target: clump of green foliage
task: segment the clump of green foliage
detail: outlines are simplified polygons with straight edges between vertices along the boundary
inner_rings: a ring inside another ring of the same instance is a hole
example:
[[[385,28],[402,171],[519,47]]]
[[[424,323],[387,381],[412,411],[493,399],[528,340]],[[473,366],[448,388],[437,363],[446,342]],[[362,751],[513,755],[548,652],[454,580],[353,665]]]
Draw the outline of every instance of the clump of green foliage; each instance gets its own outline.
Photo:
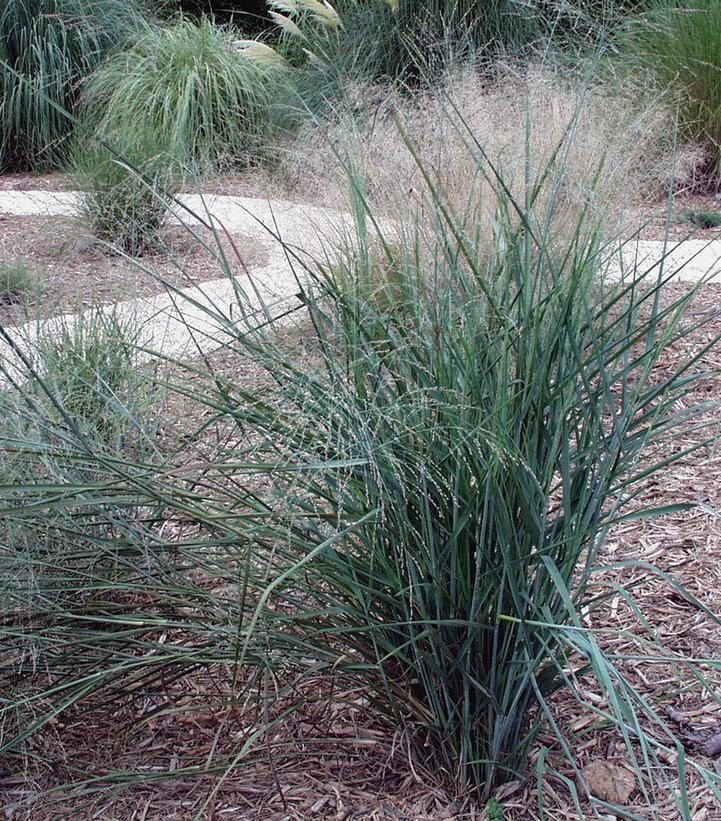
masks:
[[[701,210],[695,210],[691,209],[686,214],[686,220],[696,228],[707,229],[721,227],[721,213],[717,211]]]
[[[75,159],[75,175],[79,188],[82,192],[77,215],[90,229],[96,238],[120,252],[137,257],[162,247],[162,234],[168,209],[181,177],[181,166],[176,157],[145,133],[142,123],[134,134],[126,128],[109,141],[93,139],[77,149]]]
[[[589,590],[608,526],[625,515],[624,504],[665,461],[638,466],[648,444],[676,434],[674,404],[694,377],[691,357],[660,391],[651,370],[668,344],[687,333],[677,325],[690,296],[648,311],[663,284],[642,272],[631,286],[600,288],[600,235],[583,215],[561,254],[553,221],[561,196],[541,197],[542,179],[530,179],[525,201],[513,199],[506,178],[497,179],[496,247],[490,256],[481,252],[480,216],[471,209],[458,213],[425,167],[432,229],[407,230],[401,249],[391,228],[387,234],[360,200],[355,253],[346,255],[348,269],[339,276],[337,266],[321,275],[321,296],[310,308],[323,359],[320,373],[300,370],[261,333],[243,339],[248,355],[264,365],[277,388],[271,396],[241,392],[216,399],[251,444],[231,457],[248,469],[235,486],[235,504],[244,510],[251,564],[264,568],[252,620],[275,659],[330,670],[358,683],[375,710],[406,727],[418,762],[462,791],[469,788],[488,800],[497,784],[523,774],[556,689],[574,684],[566,672],[577,652],[610,688],[607,702],[643,712],[643,696],[608,683],[619,675],[597,647],[578,643],[579,611],[596,606]],[[655,761],[654,745],[637,733],[633,740]],[[382,272],[370,239],[388,250]],[[255,489],[261,475],[272,487],[258,500]],[[488,167],[482,146],[476,146],[478,172]],[[656,777],[639,763],[640,781]]]
[[[108,59],[93,76],[84,89],[82,112],[86,132],[111,140],[131,128],[141,128],[146,142],[163,147],[165,152],[197,170],[247,164],[257,159],[264,150],[278,122],[289,83],[286,66],[280,59],[252,59],[234,30],[216,25],[206,17],[196,21],[181,17],[167,25],[146,27],[134,42]]]
[[[474,0],[337,0],[333,5],[312,0],[268,0],[271,19],[281,32],[281,49],[295,66],[302,67],[297,80],[304,101],[312,106],[338,95],[348,81],[397,82],[405,88],[434,83],[444,78],[448,70],[461,62],[471,61],[492,71],[495,60],[527,60],[550,46],[562,48],[595,42],[594,30],[617,23],[634,0],[578,0],[564,4],[534,0],[497,0],[481,3]]]
[[[0,6],[0,170],[34,170],[61,166],[67,161],[70,147],[68,138],[74,127],[72,114],[83,82],[117,44],[136,31],[142,15],[141,2],[117,0],[7,0]]]
[[[631,71],[645,82],[650,79],[655,90],[667,93],[678,108],[681,132],[685,138],[702,142],[709,152],[708,174],[710,183],[715,186],[721,178],[721,35],[721,5],[715,0],[651,0],[636,17],[631,20],[624,50],[625,59]]]
[[[331,6],[310,0],[270,0],[271,18],[281,30],[282,49],[294,64],[306,66],[308,78],[300,72],[299,81],[305,100],[336,95],[347,81],[399,81],[405,84],[413,84],[441,76],[456,60],[473,55],[476,59],[506,53],[517,55],[527,49],[541,34],[543,17],[534,4],[522,3],[518,0],[501,0],[491,3],[478,3],[471,0],[434,0],[427,2],[388,0],[340,0]],[[307,59],[309,53],[314,55],[308,64]]]
[[[10,301],[14,301],[18,299],[27,291],[32,287],[34,278],[31,270],[27,262],[23,259],[14,259],[10,260],[0,260],[0,300]]]
[[[93,436],[105,446],[120,452],[132,443],[144,442],[143,450],[147,451],[152,430],[150,411],[159,394],[139,365],[137,351],[140,331],[135,327],[132,317],[122,317],[111,311],[92,309],[50,325],[40,336],[36,344],[35,369],[28,384],[44,404],[48,415],[55,418],[61,427],[73,429],[81,436]]]
[[[199,421],[186,440],[205,452],[174,452],[161,464],[112,456],[71,420],[99,416],[92,363],[105,355],[81,353],[80,382],[92,397],[70,400],[75,412],[51,416],[16,382],[17,397],[47,435],[43,455],[53,454],[53,474],[0,485],[0,507],[9,525],[68,536],[84,548],[41,563],[10,543],[0,569],[19,614],[0,622],[7,645],[32,646],[42,676],[13,656],[1,671],[6,713],[20,714],[3,751],[21,752],[29,736],[67,709],[107,711],[109,701],[157,698],[158,709],[191,710],[167,688],[203,668],[214,672],[202,709],[238,710],[230,757],[190,763],[179,775],[229,773],[310,693],[339,693],[405,735],[416,764],[456,790],[488,803],[501,782],[523,778],[544,726],[555,742],[537,757],[539,781],[561,759],[557,774],[598,813],[616,809],[591,795],[574,758],[574,744],[554,715],[554,696],[562,686],[603,725],[614,728],[649,808],[663,786],[688,816],[688,796],[676,786],[691,767],[720,798],[717,775],[684,751],[659,709],[625,676],[623,654],[603,652],[604,634],[587,626],[608,598],[593,587],[609,527],[624,521],[685,508],[685,502],[659,509],[642,503],[645,483],[689,452],[688,429],[702,430],[702,406],[688,398],[710,375],[697,366],[719,338],[711,331],[701,350],[688,352],[690,335],[717,313],[686,324],[683,315],[698,286],[668,295],[657,267],[618,273],[617,242],[608,247],[592,209],[577,210],[571,227],[563,209],[570,143],[580,130],[571,121],[547,161],[534,165],[530,126],[515,175],[502,170],[463,119],[448,113],[470,168],[468,198],[451,197],[405,131],[401,141],[419,170],[421,207],[391,225],[368,205],[363,178],[343,162],[355,206],[353,231],[337,261],[326,247],[316,260],[285,247],[297,276],[297,305],[252,305],[238,287],[239,311],[188,297],[211,327],[229,362],[253,363],[257,382],[226,375],[209,361],[176,364],[184,376],[175,387]],[[715,696],[698,660],[665,651],[649,620],[641,614],[623,637],[665,672],[686,665],[700,698]],[[314,363],[298,363],[281,341],[290,313],[306,310]],[[0,435],[0,454],[36,455],[37,441]],[[52,368],[43,382],[57,409],[67,408],[75,386],[53,388]],[[631,592],[619,585],[612,590],[637,614]],[[681,352],[670,373],[664,356],[671,345]],[[110,773],[113,788],[138,774]],[[59,577],[64,597],[47,606]],[[109,373],[128,373],[112,356]],[[587,697],[589,676],[596,676],[592,702]]]

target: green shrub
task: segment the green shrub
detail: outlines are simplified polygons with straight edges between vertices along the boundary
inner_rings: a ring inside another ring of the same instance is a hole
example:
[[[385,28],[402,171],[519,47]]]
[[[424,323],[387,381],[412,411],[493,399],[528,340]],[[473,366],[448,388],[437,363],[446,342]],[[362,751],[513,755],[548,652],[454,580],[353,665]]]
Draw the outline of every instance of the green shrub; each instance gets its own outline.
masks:
[[[68,159],[68,136],[74,127],[71,115],[82,83],[114,46],[135,30],[141,15],[140,3],[118,0],[5,0],[0,9],[0,170],[21,170],[60,166]]]
[[[33,285],[33,276],[29,267],[26,261],[22,259],[16,259],[14,260],[0,260],[0,300],[13,301],[17,299]]]
[[[695,228],[706,229],[721,227],[721,215],[718,211],[696,210],[691,209],[687,212],[686,217],[687,221],[691,223]]]
[[[711,183],[715,185],[721,177],[721,5],[715,0],[652,0],[645,11],[633,21],[625,46],[625,59],[629,69],[644,82],[650,80],[656,90],[667,93],[678,107],[682,135],[691,140],[698,140],[704,143],[709,153],[708,171]]]
[[[82,107],[84,125],[89,132],[112,140],[128,128],[141,127],[148,141],[164,147],[166,152],[200,169],[241,164],[257,159],[274,128],[289,79],[282,63],[248,58],[234,32],[205,19],[195,22],[182,17],[172,24],[161,27],[148,27],[132,45],[108,59],[86,85]]]

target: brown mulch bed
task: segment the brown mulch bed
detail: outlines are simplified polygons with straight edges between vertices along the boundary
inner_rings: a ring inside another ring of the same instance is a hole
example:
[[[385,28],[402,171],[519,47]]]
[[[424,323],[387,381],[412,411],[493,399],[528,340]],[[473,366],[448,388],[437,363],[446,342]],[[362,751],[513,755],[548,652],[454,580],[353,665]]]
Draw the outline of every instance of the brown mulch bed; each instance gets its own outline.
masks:
[[[689,212],[711,212],[721,216],[721,202],[712,194],[679,194],[674,198],[669,221],[668,217],[668,202],[664,200],[649,202],[632,208],[626,216],[628,225],[639,231],[640,238],[646,240],[663,240],[667,236],[674,241],[682,241],[688,239],[713,240],[721,239],[721,227],[713,228],[698,228],[688,218]]]
[[[72,175],[59,172],[44,174],[25,173],[0,174],[0,191],[70,191],[74,188]]]
[[[163,239],[163,250],[145,255],[137,261],[110,252],[86,233],[80,225],[64,217],[28,216],[0,216],[0,261],[24,261],[32,278],[32,285],[24,294],[0,300],[0,324],[18,324],[30,319],[79,310],[86,307],[153,295],[165,289],[159,278],[172,287],[188,287],[197,282],[222,278],[225,274],[214,254],[203,246],[189,231],[179,226],[166,229]],[[236,234],[232,240],[243,257],[243,264],[251,268],[266,264],[267,256],[260,241]],[[227,238],[223,238],[224,250],[231,265],[242,274],[242,264],[236,257]],[[212,248],[217,247],[210,230],[202,229],[196,232]]]
[[[269,820],[294,819],[483,819],[466,796],[457,797],[412,763],[403,733],[377,720],[361,698],[338,681],[336,690],[325,692],[328,682],[307,683],[309,697],[301,710],[276,726],[269,739],[247,756],[219,786],[216,775],[185,776],[157,781],[144,779],[115,793],[111,773],[125,769],[144,774],[237,754],[248,720],[239,708],[209,711],[206,701],[227,692],[230,671],[218,667],[191,674],[164,691],[107,711],[70,710],[35,737],[24,770],[0,770],[0,807],[30,799],[31,813],[6,812],[7,817],[106,819],[190,819],[195,817]],[[721,448],[706,445],[675,463],[649,485],[642,504],[664,505],[690,501],[701,505],[693,510],[619,524],[612,530],[601,552],[600,564],[649,561],[686,588],[713,612],[721,614],[721,521],[715,512],[721,507]],[[721,662],[721,628],[697,604],[645,569],[632,565],[598,572],[598,591],[618,583],[617,592],[593,614],[593,628],[610,628],[600,640],[605,650],[627,654],[637,648],[633,638],[646,632],[621,592],[626,589],[670,651]],[[639,659],[622,664],[627,679],[647,698],[687,724],[677,730],[707,738],[721,729],[721,707],[692,686],[693,678],[681,667]],[[594,716],[562,690],[554,700],[555,718],[572,738],[579,763],[606,761],[624,768],[629,756],[616,730],[594,724]],[[527,783],[510,785],[501,791],[507,821],[537,821],[536,783],[532,777]],[[543,786],[546,819],[571,821],[580,817],[562,780],[550,777]],[[721,808],[689,767],[687,783],[692,821],[720,821]],[[637,790],[628,801],[628,813],[668,821],[679,818],[667,790],[659,788],[652,816]],[[719,309],[721,286],[704,286],[686,318],[689,324]],[[665,446],[669,450],[704,440],[721,422],[717,406],[703,416],[709,427]],[[37,792],[95,776],[108,779],[108,786],[91,793],[87,786],[70,786],[32,803]],[[226,352],[213,361],[224,374],[235,367],[239,379],[262,378],[248,362],[229,362]],[[721,380],[714,378],[684,399],[684,404],[721,399]],[[721,330],[721,318],[696,331],[688,347],[700,347]],[[660,376],[673,370],[679,358],[690,351],[667,348],[658,367]],[[289,349],[307,358],[302,327],[289,336]],[[706,354],[699,368],[721,368],[721,351],[717,347]],[[593,704],[604,700],[593,677],[581,680]],[[552,735],[542,736],[561,771],[573,777],[561,761]],[[708,665],[703,669],[717,693],[721,691],[721,671]],[[166,698],[172,707],[146,719],[143,715]],[[668,293],[675,296],[687,286],[673,284]],[[719,762],[707,757],[703,762],[712,770]]]

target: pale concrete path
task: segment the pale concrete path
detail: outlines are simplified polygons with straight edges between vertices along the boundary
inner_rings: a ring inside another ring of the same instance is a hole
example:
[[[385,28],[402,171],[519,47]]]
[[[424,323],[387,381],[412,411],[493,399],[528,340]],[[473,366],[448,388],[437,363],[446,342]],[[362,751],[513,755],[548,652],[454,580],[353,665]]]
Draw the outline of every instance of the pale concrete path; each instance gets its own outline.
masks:
[[[253,237],[264,245],[268,256],[268,263],[251,271],[252,279],[246,276],[208,281],[172,292],[123,302],[101,309],[122,318],[127,317],[142,328],[141,338],[146,349],[173,359],[220,347],[232,335],[235,324],[244,315],[253,324],[298,306],[299,281],[304,277],[302,259],[324,255],[352,232],[352,219],[338,211],[282,201],[252,199],[240,197],[187,195],[181,199],[188,209],[207,221],[211,216],[219,228]],[[667,245],[657,241],[635,241],[626,243],[617,252],[614,269],[621,268],[626,276],[654,268],[663,257],[666,275],[673,273],[680,280],[721,282],[721,241],[691,240]],[[0,215],[72,215],[77,207],[78,194],[73,192],[0,191]],[[21,350],[31,354],[39,333],[53,334],[53,329],[71,326],[75,318],[68,315],[49,319],[40,325],[35,322],[7,330]],[[178,217],[190,224],[196,221],[191,214],[178,209]],[[7,365],[8,345],[2,344],[0,351]]]
[[[350,216],[332,210],[277,201],[251,199],[239,197],[190,195],[182,198],[183,204],[201,220],[212,221],[219,230],[252,237],[265,247],[267,263],[233,279],[226,277],[146,297],[103,306],[101,310],[137,327],[139,338],[149,357],[152,351],[172,359],[217,349],[237,332],[237,325],[245,316],[250,327],[265,322],[267,318],[290,312],[300,305],[297,295],[305,278],[303,260],[325,255],[353,229]],[[0,214],[19,215],[69,216],[76,212],[78,194],[71,192],[12,192],[0,192]],[[53,335],[59,328],[70,328],[76,319],[72,314],[6,329],[14,342],[23,353],[32,356],[39,334]],[[176,206],[176,216],[191,227],[199,223],[193,215]],[[17,358],[9,355],[8,343],[0,343],[0,355],[7,365]],[[231,260],[234,270],[243,267]]]

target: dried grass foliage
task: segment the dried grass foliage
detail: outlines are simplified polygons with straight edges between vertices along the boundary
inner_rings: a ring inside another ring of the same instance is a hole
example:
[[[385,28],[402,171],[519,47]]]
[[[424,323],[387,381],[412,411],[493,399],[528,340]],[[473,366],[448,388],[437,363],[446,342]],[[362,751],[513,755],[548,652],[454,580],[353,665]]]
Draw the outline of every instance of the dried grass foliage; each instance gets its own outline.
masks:
[[[522,74],[506,67],[493,82],[469,67],[450,76],[441,90],[410,98],[389,89],[357,85],[348,89],[347,104],[327,125],[308,125],[280,159],[275,176],[286,187],[301,181],[303,194],[339,207],[348,207],[347,175],[340,166],[347,161],[364,177],[369,203],[389,216],[398,217],[416,213],[420,204],[418,193],[424,188],[417,167],[402,141],[398,122],[420,152],[423,162],[435,172],[442,189],[461,212],[479,205],[491,215],[498,204],[487,181],[479,178],[477,166],[466,147],[469,137],[458,124],[462,120],[489,158],[512,183],[512,193],[523,202],[527,155],[530,180],[537,179],[559,148],[558,175],[547,180],[545,194],[537,203],[541,215],[555,187],[562,193],[568,224],[575,222],[581,209],[589,207],[600,215],[614,217],[640,199],[655,196],[670,183],[672,172],[679,187],[689,186],[701,158],[698,146],[677,147],[672,113],[659,102],[630,101],[620,88],[591,87],[546,68],[538,67]],[[449,116],[449,101],[456,114]]]

